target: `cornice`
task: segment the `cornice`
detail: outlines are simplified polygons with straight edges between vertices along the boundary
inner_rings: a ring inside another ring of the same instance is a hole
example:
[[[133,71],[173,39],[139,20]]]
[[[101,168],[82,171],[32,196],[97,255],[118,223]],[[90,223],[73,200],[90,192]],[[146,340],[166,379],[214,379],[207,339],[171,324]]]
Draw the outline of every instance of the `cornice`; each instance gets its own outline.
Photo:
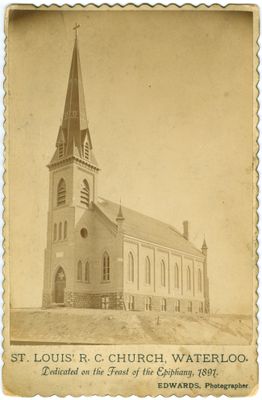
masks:
[[[86,160],[83,160],[75,156],[69,156],[71,157],[64,158],[60,160],[53,162],[47,165],[47,166],[49,170],[53,170],[55,169],[71,163],[77,163],[75,164],[80,165],[83,167],[90,169],[95,172],[98,172],[100,169],[98,167],[91,163]]]

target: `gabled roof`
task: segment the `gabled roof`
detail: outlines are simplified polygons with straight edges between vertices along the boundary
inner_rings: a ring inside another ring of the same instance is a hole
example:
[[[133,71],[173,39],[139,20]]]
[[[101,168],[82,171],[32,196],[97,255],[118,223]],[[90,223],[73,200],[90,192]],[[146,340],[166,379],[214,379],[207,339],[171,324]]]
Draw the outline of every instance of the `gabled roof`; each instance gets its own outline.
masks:
[[[182,234],[178,232],[175,228],[170,225],[150,217],[128,208],[121,206],[123,218],[122,225],[122,229],[124,233],[133,237],[177,250],[193,255],[203,257],[203,253],[194,246],[194,245],[184,238]],[[96,205],[103,214],[114,224],[116,224],[116,220],[119,210],[119,204],[118,204],[100,197],[96,204]]]

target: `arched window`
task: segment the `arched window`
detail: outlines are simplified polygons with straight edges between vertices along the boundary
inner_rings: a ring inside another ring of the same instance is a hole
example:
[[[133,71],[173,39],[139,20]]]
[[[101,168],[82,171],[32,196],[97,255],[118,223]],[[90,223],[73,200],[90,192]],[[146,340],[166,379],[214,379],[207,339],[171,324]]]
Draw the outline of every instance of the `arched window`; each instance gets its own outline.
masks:
[[[55,242],[57,239],[57,225],[55,222],[54,226],[53,239]]]
[[[201,292],[202,292],[202,273],[200,269],[198,269],[198,291]]]
[[[135,281],[134,280],[134,258],[132,252],[129,252],[128,257],[128,280],[131,282]]]
[[[145,300],[145,310],[147,311],[151,311],[152,306],[151,297],[146,297]]]
[[[145,282],[146,284],[150,284],[151,282],[151,266],[149,257],[146,257],[145,262]]]
[[[86,179],[84,179],[82,183],[80,194],[80,202],[87,207],[89,206],[89,185]]]
[[[192,312],[192,301],[188,301],[188,312]]]
[[[84,157],[87,159],[89,159],[89,145],[87,141],[84,146]]]
[[[62,177],[59,182],[58,184],[57,191],[57,206],[60,206],[65,204],[66,202],[66,186],[65,181]]]
[[[191,290],[191,271],[189,266],[187,266],[187,290]]]
[[[82,263],[80,260],[77,265],[77,279],[78,281],[82,281]]]
[[[85,264],[85,272],[84,279],[86,283],[87,281],[87,284],[90,280],[90,272],[89,267],[89,263],[88,260]]]
[[[200,302],[199,305],[199,312],[202,313],[203,313],[203,302]]]
[[[109,281],[110,279],[110,260],[109,256],[107,252],[104,252],[103,257],[103,264],[102,277],[103,281]]]
[[[60,222],[59,225],[58,239],[61,240],[62,240],[62,222]]]
[[[65,221],[64,224],[64,239],[68,238],[67,237],[67,221]]]
[[[180,312],[180,302],[181,301],[177,300],[175,302],[175,310],[176,312]]]
[[[179,268],[177,262],[174,267],[174,286],[177,290],[179,287]]]
[[[166,311],[166,300],[164,297],[161,301],[161,311]]]
[[[166,285],[166,270],[164,261],[162,259],[161,264],[161,285],[164,286]]]

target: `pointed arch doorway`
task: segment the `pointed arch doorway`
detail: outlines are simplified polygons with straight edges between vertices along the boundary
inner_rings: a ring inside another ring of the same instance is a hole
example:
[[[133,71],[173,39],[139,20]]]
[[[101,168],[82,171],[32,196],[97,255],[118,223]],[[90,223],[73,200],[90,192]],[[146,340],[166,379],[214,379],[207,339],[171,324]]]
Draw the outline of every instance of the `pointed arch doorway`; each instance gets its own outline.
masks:
[[[59,267],[55,277],[55,303],[64,303],[64,292],[66,285],[66,278],[65,273],[62,267]]]

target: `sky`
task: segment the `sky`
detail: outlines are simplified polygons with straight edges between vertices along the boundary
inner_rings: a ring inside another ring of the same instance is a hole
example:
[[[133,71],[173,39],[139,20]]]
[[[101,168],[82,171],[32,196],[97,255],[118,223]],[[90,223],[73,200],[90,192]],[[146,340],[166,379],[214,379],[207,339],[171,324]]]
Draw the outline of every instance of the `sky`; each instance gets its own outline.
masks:
[[[94,152],[100,167],[98,192],[101,196],[122,204],[173,225],[182,232],[182,220],[188,220],[190,240],[200,249],[205,235],[208,248],[208,272],[210,284],[210,300],[212,312],[231,313],[251,313],[253,304],[252,219],[252,150],[253,146],[252,25],[252,13],[245,12],[201,11],[58,11],[12,12],[8,32],[7,96],[8,106],[8,141],[10,281],[12,307],[39,307],[41,303],[44,259],[44,249],[46,245],[48,198],[48,164],[53,154],[64,105],[74,40],[73,24],[79,23],[79,47],[87,114]]]

